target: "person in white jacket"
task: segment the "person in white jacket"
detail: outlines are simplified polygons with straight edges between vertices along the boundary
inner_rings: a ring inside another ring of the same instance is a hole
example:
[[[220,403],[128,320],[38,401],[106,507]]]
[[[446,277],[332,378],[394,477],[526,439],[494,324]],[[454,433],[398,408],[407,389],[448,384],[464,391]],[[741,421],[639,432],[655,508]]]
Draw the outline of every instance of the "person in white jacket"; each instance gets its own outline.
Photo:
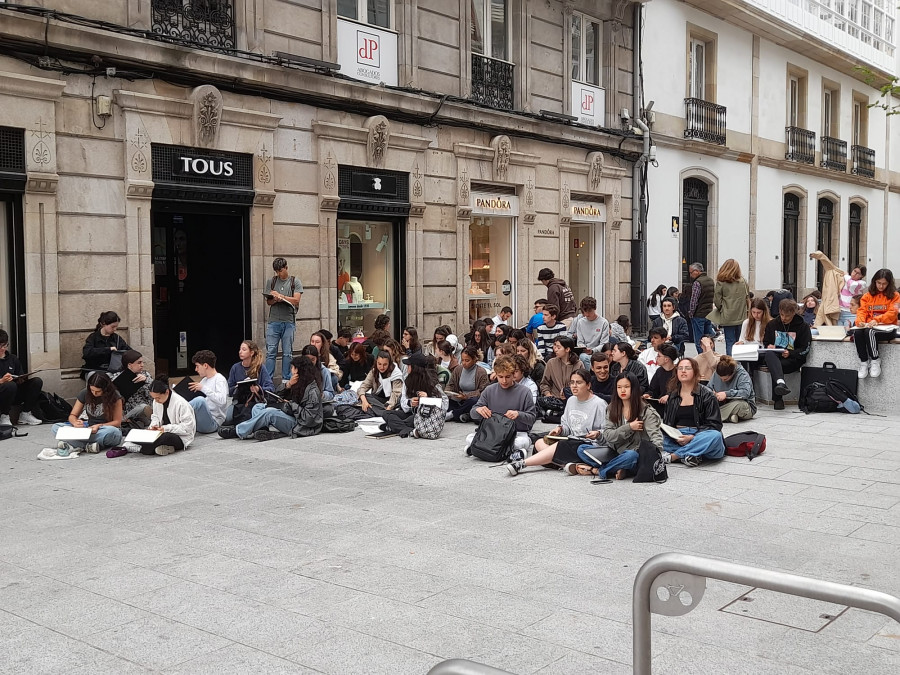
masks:
[[[203,378],[198,382],[193,382],[187,386],[192,391],[204,394],[188,402],[195,412],[196,426],[196,431],[203,434],[214,433],[225,422],[229,393],[229,388],[226,378],[216,370],[217,356],[210,350],[200,350],[193,355],[192,360],[196,372]]]
[[[153,400],[150,430],[157,430],[163,432],[153,443],[139,445],[141,454],[165,456],[187,448],[193,440],[196,432],[196,424],[194,410],[184,398],[170,389],[167,375],[158,375],[151,385],[150,395]],[[133,452],[135,444],[127,444],[126,449]]]

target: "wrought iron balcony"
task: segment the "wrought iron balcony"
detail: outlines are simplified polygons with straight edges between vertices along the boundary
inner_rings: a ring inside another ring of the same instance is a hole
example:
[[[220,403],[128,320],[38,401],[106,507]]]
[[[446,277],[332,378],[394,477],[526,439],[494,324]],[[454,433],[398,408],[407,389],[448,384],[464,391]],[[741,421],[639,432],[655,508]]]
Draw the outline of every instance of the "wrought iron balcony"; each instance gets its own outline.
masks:
[[[726,140],[726,107],[697,98],[685,98],[685,111],[686,127],[684,131],[684,137],[697,139],[725,146]]]
[[[789,126],[786,129],[786,149],[785,158],[788,160],[812,165],[815,161],[815,132],[797,127]]]
[[[875,151],[864,146],[856,145],[851,146],[852,173],[858,175],[873,178],[875,177]]]
[[[821,166],[824,168],[842,172],[846,172],[847,166],[847,142],[833,137],[822,136],[821,141]]]
[[[513,110],[514,78],[514,64],[501,60],[491,58],[477,54],[472,54],[472,79],[471,98],[475,101],[495,108]]]
[[[152,32],[158,37],[168,37],[179,43],[187,43],[200,49],[222,50],[235,48],[235,35],[234,4],[233,0],[152,0],[151,7]]]

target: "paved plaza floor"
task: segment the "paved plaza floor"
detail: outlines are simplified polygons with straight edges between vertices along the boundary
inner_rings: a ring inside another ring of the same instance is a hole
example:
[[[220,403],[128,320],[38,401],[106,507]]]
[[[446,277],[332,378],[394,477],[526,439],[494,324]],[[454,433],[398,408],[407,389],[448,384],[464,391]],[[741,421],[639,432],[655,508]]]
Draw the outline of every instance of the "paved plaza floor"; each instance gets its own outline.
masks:
[[[516,673],[628,673],[631,669],[631,598],[634,575],[645,559],[665,551],[687,552],[900,594],[900,418],[763,411],[756,420],[726,429],[766,431],[769,452],[752,462],[736,458],[690,470],[676,464],[664,486],[617,482],[600,486],[550,470],[529,470],[512,479],[505,470],[465,457],[462,447],[469,425],[449,424],[439,441],[364,438],[361,432],[264,443],[201,437],[189,450],[166,457],[84,455],[68,461],[37,461],[36,454],[50,442],[49,427],[24,428],[30,436],[0,443],[0,673],[347,673],[423,674],[445,658],[465,657]],[[681,618],[654,617],[654,673],[900,673],[900,624],[875,614],[712,581],[696,611]]]

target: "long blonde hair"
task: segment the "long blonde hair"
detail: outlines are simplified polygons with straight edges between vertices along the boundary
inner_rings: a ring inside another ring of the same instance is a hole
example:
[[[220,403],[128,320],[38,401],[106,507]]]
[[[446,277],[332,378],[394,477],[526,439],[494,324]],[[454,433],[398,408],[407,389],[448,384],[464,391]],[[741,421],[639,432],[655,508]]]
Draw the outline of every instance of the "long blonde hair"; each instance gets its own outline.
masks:
[[[241,342],[251,351],[250,365],[246,369],[248,378],[255,378],[259,376],[260,369],[263,364],[265,359],[263,354],[256,343],[250,340],[245,340]]]
[[[735,259],[727,259],[721,266],[717,274],[716,281],[724,283],[731,283],[739,281],[742,277],[741,270],[739,265]]]
[[[752,309],[758,309],[762,311],[762,318],[760,321],[760,327],[759,332],[761,341],[765,333],[766,327],[771,318],[768,306],[762,298],[754,298],[751,302],[748,311],[748,320],[746,333],[741,339],[747,341],[755,341],[756,329],[757,322],[753,317],[751,313]]]
[[[533,369],[536,363],[539,359],[539,355],[536,347],[531,339],[527,338],[523,338],[518,341],[516,346],[523,346],[528,352],[527,358],[529,366]]]

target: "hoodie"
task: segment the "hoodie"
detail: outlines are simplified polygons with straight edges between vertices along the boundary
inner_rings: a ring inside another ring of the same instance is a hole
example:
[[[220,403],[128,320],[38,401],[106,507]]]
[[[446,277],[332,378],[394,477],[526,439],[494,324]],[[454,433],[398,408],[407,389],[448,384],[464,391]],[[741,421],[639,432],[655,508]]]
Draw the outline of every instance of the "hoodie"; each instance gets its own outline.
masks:
[[[811,344],[811,330],[800,315],[795,315],[789,324],[785,325],[778,315],[767,324],[764,336],[764,342],[766,346],[773,345],[777,348],[788,350],[789,358],[798,358],[801,363],[805,363]]]
[[[548,282],[547,291],[547,302],[560,308],[557,317],[558,322],[567,319],[574,318],[576,311],[576,307],[573,293],[564,280],[557,278],[553,278]]]

